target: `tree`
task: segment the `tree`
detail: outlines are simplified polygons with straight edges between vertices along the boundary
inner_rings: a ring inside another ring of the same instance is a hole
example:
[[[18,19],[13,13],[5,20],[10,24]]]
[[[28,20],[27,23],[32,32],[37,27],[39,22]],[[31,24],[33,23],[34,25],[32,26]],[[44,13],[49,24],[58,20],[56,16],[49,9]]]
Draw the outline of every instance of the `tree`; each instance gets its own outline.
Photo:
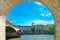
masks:
[[[41,25],[42,24],[38,25],[38,31],[40,32],[42,29]]]
[[[54,25],[53,24],[49,24],[45,26],[44,29],[46,31],[50,32],[54,32]]]
[[[33,21],[31,27],[31,28],[33,34],[35,30],[35,26]]]

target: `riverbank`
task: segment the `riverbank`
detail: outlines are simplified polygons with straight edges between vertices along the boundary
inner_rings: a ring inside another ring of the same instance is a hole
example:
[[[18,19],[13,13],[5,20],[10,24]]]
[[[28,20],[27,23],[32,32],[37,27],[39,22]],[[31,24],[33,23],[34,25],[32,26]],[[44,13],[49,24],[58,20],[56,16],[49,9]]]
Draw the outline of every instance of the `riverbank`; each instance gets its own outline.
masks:
[[[7,38],[9,39],[5,39],[8,40],[21,40],[21,38]]]

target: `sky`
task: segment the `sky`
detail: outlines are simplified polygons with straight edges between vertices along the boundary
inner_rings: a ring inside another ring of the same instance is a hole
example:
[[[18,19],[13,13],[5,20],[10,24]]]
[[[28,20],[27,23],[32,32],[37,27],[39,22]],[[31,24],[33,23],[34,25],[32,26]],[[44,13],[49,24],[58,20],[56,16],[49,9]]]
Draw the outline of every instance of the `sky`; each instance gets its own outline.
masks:
[[[13,6],[8,13],[7,17],[5,18],[8,20],[12,23],[18,25],[26,26],[27,25],[31,25],[31,24],[33,21],[35,25],[38,24],[46,25],[49,24],[54,24],[54,18],[51,12],[48,8],[49,7],[47,7],[43,4],[39,2],[34,1],[32,2],[21,2]]]

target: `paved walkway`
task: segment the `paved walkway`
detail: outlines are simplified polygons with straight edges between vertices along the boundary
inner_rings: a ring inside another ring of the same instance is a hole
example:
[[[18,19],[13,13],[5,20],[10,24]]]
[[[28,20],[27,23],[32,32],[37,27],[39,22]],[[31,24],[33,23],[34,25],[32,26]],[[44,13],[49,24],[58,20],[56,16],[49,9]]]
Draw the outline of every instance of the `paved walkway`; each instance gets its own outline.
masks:
[[[20,38],[12,38],[10,39],[6,39],[9,40],[20,40]]]

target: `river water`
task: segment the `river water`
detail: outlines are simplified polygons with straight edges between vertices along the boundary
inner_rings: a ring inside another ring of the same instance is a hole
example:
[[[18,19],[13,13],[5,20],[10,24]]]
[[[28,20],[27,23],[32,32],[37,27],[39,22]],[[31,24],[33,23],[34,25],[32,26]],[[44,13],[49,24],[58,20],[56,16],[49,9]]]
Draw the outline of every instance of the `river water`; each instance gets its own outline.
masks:
[[[21,38],[21,40],[54,40],[54,35],[22,35]]]

